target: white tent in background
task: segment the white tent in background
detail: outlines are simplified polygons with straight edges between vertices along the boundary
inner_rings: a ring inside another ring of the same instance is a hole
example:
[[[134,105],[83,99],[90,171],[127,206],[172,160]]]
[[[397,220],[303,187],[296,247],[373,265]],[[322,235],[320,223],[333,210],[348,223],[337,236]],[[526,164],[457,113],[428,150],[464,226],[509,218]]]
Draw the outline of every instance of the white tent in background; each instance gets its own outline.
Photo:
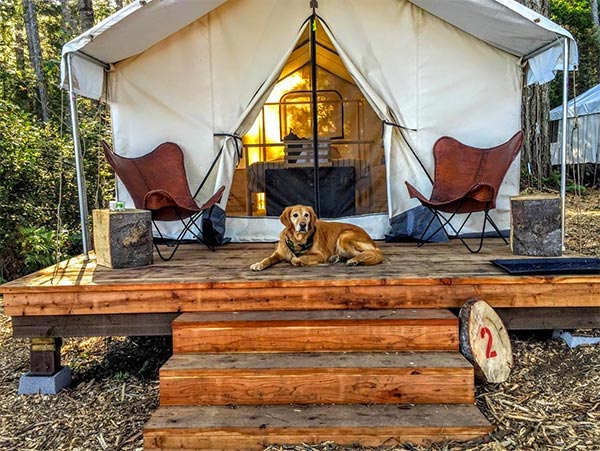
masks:
[[[352,79],[381,120],[405,126],[403,139],[397,127],[384,127],[383,146],[387,191],[387,212],[343,219],[363,225],[376,239],[388,232],[390,218],[402,218],[420,204],[409,198],[403,181],[408,180],[423,192],[429,192],[431,185],[421,165],[433,174],[432,144],[441,136],[450,135],[471,146],[490,147],[504,142],[520,128],[521,95],[524,84],[547,83],[564,65],[565,54],[571,67],[577,60],[577,47],[570,33],[554,23],[513,0],[319,0],[317,12],[320,24]],[[183,149],[191,185],[195,185],[208,174],[214,158],[220,156],[198,200],[205,200],[220,184],[227,187],[222,207],[226,204],[238,158],[235,136],[242,136],[249,130],[309,23],[312,11],[307,0],[148,0],[134,2],[63,46],[62,84],[76,94],[95,99],[104,97],[111,107],[114,150],[124,156],[140,156],[165,141],[176,141]],[[274,240],[281,227],[276,217],[228,217],[227,234],[235,240]],[[509,197],[518,193],[520,163],[516,160],[507,175],[493,215],[500,228],[509,228]],[[468,229],[475,230],[480,226],[474,222]]]
[[[566,160],[567,164],[583,164],[587,163],[600,164],[600,84],[596,86],[570,100],[567,105],[567,145]],[[551,161],[554,166],[560,164],[560,153],[562,138],[562,119],[563,107],[562,105],[551,110],[550,117],[552,134],[551,153]]]

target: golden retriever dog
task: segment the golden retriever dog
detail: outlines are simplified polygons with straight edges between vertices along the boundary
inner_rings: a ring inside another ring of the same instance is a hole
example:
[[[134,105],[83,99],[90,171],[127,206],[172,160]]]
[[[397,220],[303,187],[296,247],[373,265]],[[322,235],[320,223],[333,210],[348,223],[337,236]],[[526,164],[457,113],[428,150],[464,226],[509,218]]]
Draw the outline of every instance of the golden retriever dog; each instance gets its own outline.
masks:
[[[346,262],[347,266],[366,265],[375,265],[383,262],[383,254],[368,234],[360,227],[347,223],[320,221],[310,206],[297,205],[288,207],[281,214],[280,219],[285,228],[281,233],[275,252],[270,256],[250,266],[252,271],[261,271],[284,260],[295,266],[309,266],[329,263]]]

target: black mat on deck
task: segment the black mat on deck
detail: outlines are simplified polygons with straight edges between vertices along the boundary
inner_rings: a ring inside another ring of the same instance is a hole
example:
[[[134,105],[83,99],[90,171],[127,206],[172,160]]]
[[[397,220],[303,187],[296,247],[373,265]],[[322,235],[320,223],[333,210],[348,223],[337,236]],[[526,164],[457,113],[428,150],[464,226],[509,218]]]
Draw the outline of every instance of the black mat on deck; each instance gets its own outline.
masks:
[[[529,259],[502,259],[490,260],[491,263],[514,275],[549,275],[572,274],[595,274],[600,275],[600,258],[533,258]]]

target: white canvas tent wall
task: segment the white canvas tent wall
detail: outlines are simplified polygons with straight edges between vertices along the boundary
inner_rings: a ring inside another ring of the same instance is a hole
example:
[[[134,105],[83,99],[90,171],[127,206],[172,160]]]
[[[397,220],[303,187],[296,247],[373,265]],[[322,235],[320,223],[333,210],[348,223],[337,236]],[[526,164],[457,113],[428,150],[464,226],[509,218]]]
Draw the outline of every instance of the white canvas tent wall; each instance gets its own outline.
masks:
[[[566,160],[567,164],[600,163],[600,85],[597,85],[569,101],[567,105],[567,145]],[[558,165],[561,161],[560,153],[562,138],[562,119],[563,107],[562,105],[550,111],[550,120],[558,122],[558,130],[557,141],[551,143],[551,161],[553,165]],[[574,126],[577,118],[577,127]]]
[[[153,0],[132,3],[63,47],[63,84],[68,83],[67,68],[71,67],[73,93],[97,99],[106,91],[111,107],[115,151],[133,157],[147,152],[163,141],[177,141],[186,153],[186,166],[192,186],[202,179],[220,149],[224,149],[219,165],[202,192],[200,202],[222,184],[229,186],[237,158],[233,139],[215,134],[241,135],[249,128],[311,14],[308,0]],[[564,68],[565,54],[571,65],[577,61],[576,46],[569,32],[512,0],[459,0],[442,2],[434,0],[320,0],[318,12],[330,37],[352,77],[381,118],[415,130],[404,133],[430,173],[434,173],[431,148],[437,138],[449,134],[472,146],[490,147],[506,140],[520,127],[520,104],[524,73],[528,83],[545,83],[554,77],[555,70]],[[426,194],[432,186],[396,128],[386,127],[384,138],[387,170],[389,217],[397,216],[419,204],[407,198],[404,180],[409,180]],[[282,226],[273,218],[230,218],[227,233],[237,240],[273,240]],[[503,228],[508,228],[509,196],[518,193],[518,162],[514,164],[501,191],[494,220]],[[388,216],[352,219],[380,239],[388,228]],[[564,51],[566,41],[570,42],[571,54]]]

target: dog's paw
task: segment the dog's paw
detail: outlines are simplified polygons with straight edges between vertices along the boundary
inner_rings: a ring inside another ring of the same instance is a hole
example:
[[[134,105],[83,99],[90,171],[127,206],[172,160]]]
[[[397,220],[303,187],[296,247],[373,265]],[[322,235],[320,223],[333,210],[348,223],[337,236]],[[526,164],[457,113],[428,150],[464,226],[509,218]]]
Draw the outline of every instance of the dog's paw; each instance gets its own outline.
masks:
[[[347,266],[353,266],[351,267],[357,266],[361,263],[356,259],[354,257],[353,259],[347,260],[346,263]]]
[[[258,262],[251,265],[250,268],[253,271],[261,271],[266,268],[264,266],[262,263],[263,262]]]
[[[294,257],[290,260],[290,262],[292,265],[297,267],[304,266],[304,263],[300,258]]]
[[[329,263],[332,264],[333,264],[337,263],[341,261],[340,255],[338,254],[334,255],[332,255],[329,259]]]

